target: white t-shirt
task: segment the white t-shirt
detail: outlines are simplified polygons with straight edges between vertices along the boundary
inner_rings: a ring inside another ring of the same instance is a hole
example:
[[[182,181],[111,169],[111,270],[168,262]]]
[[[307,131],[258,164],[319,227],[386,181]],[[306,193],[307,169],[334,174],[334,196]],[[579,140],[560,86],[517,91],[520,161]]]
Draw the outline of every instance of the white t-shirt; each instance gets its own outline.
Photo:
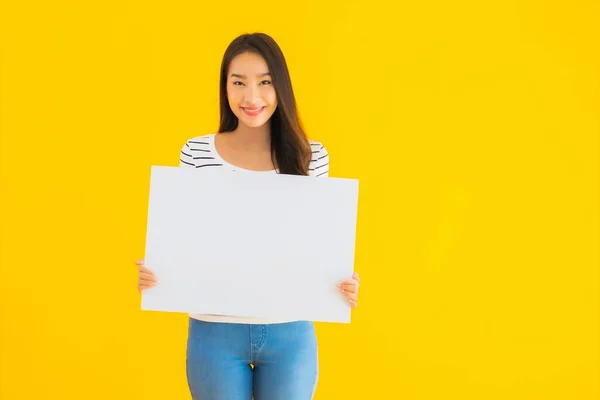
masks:
[[[274,170],[270,171],[253,171],[241,168],[230,164],[220,157],[215,146],[215,133],[190,138],[182,148],[180,158],[180,167],[195,168],[226,168],[231,170],[246,171],[256,173],[278,173]],[[322,177],[328,177],[329,167],[329,159],[327,151],[322,143],[311,140],[312,156],[309,166],[309,176]],[[249,324],[266,324],[273,323],[292,322],[289,320],[269,320],[254,318],[228,316],[208,314],[190,314],[191,317],[200,320],[214,322],[244,323]]]

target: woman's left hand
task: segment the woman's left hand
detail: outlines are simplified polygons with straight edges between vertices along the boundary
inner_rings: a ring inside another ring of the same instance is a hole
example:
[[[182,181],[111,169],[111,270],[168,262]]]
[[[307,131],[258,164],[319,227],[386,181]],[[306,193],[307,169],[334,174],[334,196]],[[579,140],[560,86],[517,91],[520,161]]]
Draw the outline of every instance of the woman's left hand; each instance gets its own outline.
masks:
[[[342,294],[347,298],[349,303],[352,308],[356,308],[358,304],[358,291],[360,283],[359,275],[354,271],[353,278],[349,279],[344,279],[337,285]]]

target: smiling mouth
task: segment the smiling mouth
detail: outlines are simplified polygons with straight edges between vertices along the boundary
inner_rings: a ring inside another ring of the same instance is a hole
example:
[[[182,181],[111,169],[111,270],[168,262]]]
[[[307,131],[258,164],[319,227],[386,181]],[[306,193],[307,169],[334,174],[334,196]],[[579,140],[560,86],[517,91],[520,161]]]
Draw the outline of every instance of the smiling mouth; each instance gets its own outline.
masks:
[[[260,114],[266,107],[247,108],[242,107],[242,109],[247,115],[252,116],[256,116]]]

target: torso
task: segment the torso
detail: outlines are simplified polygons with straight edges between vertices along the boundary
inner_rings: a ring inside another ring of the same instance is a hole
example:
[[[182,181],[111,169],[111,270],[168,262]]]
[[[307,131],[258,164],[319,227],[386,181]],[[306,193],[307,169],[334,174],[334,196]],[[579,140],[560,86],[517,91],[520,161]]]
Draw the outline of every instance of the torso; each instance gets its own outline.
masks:
[[[277,173],[270,158],[270,150],[256,152],[244,151],[238,146],[237,152],[234,144],[225,142],[230,138],[225,134],[207,134],[189,139],[182,148],[180,156],[180,167],[203,169],[222,168],[237,171],[245,171],[251,173]],[[320,177],[328,177],[329,159],[327,152],[322,143],[311,140],[312,156],[309,168],[309,176]],[[191,318],[212,322],[233,323],[260,324],[290,322],[292,320],[270,320],[259,318],[228,316],[190,313]],[[218,140],[218,152],[216,143]]]

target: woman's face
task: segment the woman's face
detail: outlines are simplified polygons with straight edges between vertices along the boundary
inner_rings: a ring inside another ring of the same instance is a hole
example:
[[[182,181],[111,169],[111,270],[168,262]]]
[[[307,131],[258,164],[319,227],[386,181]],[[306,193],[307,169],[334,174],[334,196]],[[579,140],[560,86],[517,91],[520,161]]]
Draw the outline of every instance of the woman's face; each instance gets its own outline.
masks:
[[[230,64],[227,79],[227,91],[229,106],[240,122],[247,126],[252,128],[259,127],[267,123],[277,108],[277,99],[275,89],[273,85],[269,69],[264,59],[260,55],[250,52],[246,52],[235,57]]]

